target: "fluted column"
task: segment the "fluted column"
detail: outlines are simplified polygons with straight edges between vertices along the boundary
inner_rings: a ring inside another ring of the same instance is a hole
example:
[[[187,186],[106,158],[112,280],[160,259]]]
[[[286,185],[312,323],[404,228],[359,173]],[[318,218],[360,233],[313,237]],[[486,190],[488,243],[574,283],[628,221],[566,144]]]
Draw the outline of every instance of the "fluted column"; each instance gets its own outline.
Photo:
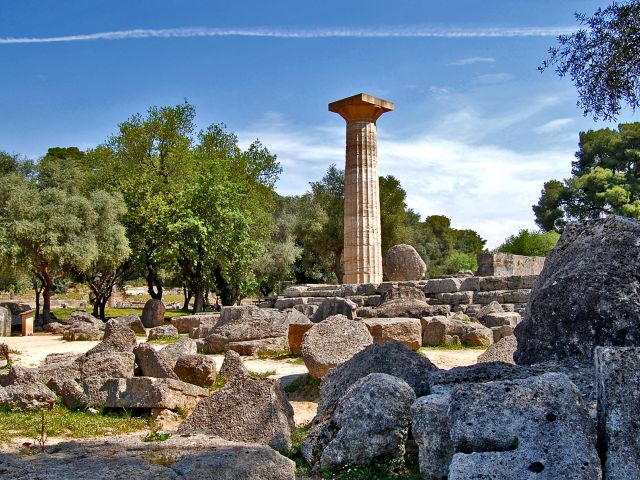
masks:
[[[383,275],[382,264],[379,190],[379,181],[377,159],[377,137],[376,120],[384,113],[394,108],[392,103],[364,94],[360,94],[329,104],[329,110],[341,115],[347,121],[346,134],[345,197],[344,208],[344,273],[343,283],[375,283],[382,282]]]

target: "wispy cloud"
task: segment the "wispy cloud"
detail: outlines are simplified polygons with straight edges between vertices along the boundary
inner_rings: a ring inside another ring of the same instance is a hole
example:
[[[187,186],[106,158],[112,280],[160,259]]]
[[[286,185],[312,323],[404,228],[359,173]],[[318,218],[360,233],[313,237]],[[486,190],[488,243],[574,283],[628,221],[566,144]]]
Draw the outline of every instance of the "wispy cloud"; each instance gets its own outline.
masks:
[[[497,73],[493,74],[488,74],[478,75],[475,79],[475,83],[482,85],[491,85],[503,83],[508,81],[513,80],[514,76],[508,73]]]
[[[502,28],[437,28],[422,26],[401,26],[397,27],[381,27],[359,28],[342,27],[305,29],[297,28],[271,28],[267,27],[247,28],[218,28],[194,27],[159,29],[139,29],[44,37],[0,37],[0,44],[23,44],[48,43],[155,38],[233,37],[263,37],[297,39],[330,38],[484,38],[539,37],[553,37],[575,31],[575,27],[524,27]]]
[[[568,118],[559,118],[561,119],[556,119],[534,128],[533,129],[534,132],[540,134],[548,134],[557,132],[565,129],[574,122],[574,119]]]
[[[465,58],[454,61],[448,64],[448,66],[463,66],[475,64],[480,63],[495,63],[496,59],[492,57],[472,57],[470,58]]]
[[[501,145],[502,132],[516,125],[526,125],[555,103],[553,98],[540,98],[528,105],[505,111],[489,113],[466,109],[450,113],[451,117],[439,120],[435,129],[433,125],[425,125],[423,133],[418,133],[407,138],[401,138],[398,133],[384,128],[379,129],[379,166],[381,175],[394,175],[406,190],[408,205],[423,216],[441,214],[451,217],[454,228],[472,228],[488,241],[488,248],[496,247],[508,236],[523,228],[535,229],[531,206],[537,202],[543,183],[552,178],[565,178],[569,173],[573,150],[568,146],[538,144],[530,151]],[[258,136],[283,163],[284,171],[277,190],[282,194],[301,194],[309,189],[309,182],[319,180],[332,162],[343,168],[345,135],[343,123],[335,122],[328,126],[297,126],[285,117],[269,114],[248,129],[238,132],[241,141],[248,143]],[[468,135],[459,128],[465,124],[475,135]]]

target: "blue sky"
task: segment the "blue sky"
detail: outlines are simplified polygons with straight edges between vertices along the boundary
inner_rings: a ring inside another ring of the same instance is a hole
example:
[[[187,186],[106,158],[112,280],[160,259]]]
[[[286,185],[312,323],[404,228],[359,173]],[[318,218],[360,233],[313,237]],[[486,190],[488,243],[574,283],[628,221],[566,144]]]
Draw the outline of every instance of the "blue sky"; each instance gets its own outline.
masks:
[[[0,149],[38,158],[51,146],[93,147],[106,139],[124,119],[153,105],[174,105],[186,99],[197,107],[199,127],[224,121],[246,146],[257,137],[278,156],[285,170],[276,188],[282,194],[300,194],[333,163],[344,164],[344,121],[326,110],[329,102],[363,91],[395,102],[397,108],[378,121],[380,174],[397,176],[408,193],[408,205],[423,215],[444,214],[452,219],[454,228],[475,228],[494,248],[508,235],[534,226],[531,205],[537,201],[544,180],[568,177],[580,130],[616,125],[594,122],[575,107],[576,92],[568,80],[536,70],[557,33],[575,28],[574,11],[591,12],[609,2],[588,0],[434,1],[311,1],[257,0],[239,1],[95,0],[58,1],[4,0],[0,8]],[[637,121],[629,112],[618,121]]]

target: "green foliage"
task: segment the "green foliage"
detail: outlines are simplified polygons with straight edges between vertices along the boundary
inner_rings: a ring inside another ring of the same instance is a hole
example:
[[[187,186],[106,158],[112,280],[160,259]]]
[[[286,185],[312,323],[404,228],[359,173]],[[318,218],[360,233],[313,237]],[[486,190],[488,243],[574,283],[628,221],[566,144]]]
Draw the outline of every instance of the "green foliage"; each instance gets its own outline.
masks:
[[[160,426],[155,419],[148,419],[147,424],[149,431],[143,439],[144,442],[160,442],[168,440],[173,435],[169,432],[160,432]]]
[[[264,379],[272,376],[276,374],[275,370],[271,370],[262,372],[251,371],[250,369],[249,374],[249,375],[255,378],[257,378]]]
[[[299,376],[285,387],[285,393],[292,394],[297,398],[303,398],[307,401],[317,401],[319,397],[320,380],[308,374],[303,374]]]
[[[617,130],[607,129],[592,130],[580,133],[579,150],[576,154],[576,159],[572,164],[572,176],[562,182],[554,180],[545,183],[540,199],[533,208],[538,226],[547,231],[554,229],[561,230],[567,221],[581,221],[599,218],[603,215],[615,214],[640,219],[640,123],[620,124]]]
[[[503,244],[498,247],[498,252],[509,253],[518,255],[533,256],[547,256],[555,246],[560,236],[557,232],[553,231],[545,232],[534,232],[523,229],[517,235],[513,235],[507,238]]]
[[[556,65],[556,72],[562,77],[569,75],[579,94],[578,106],[583,108],[585,115],[592,114],[594,119],[615,120],[625,102],[634,110],[640,105],[640,77],[638,73],[640,66],[640,45],[637,40],[640,29],[640,0],[626,0],[621,2],[615,2],[605,9],[598,9],[593,16],[589,17],[584,14],[575,14],[581,27],[577,32],[558,37],[559,46],[549,49],[550,58],[541,65],[540,71]]]
[[[381,225],[382,251],[383,257],[393,245],[411,243],[413,237],[409,214],[406,203],[406,192],[401,186],[399,180],[390,175],[385,177],[379,178]]]
[[[350,466],[339,472],[332,472],[327,470],[323,470],[322,477],[327,479],[348,480],[420,480],[421,476],[417,465],[407,465],[402,457],[385,462],[381,462],[366,466]]]

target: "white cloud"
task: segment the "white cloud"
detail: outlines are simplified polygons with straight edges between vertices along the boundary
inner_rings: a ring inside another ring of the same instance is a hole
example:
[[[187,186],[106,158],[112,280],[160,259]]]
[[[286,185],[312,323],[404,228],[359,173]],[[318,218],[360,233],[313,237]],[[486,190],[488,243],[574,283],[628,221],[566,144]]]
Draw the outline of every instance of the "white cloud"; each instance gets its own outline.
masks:
[[[306,29],[298,28],[249,27],[227,28],[190,27],[162,29],[137,29],[45,37],[8,37],[0,38],[0,44],[17,44],[50,43],[151,38],[235,37],[263,37],[297,39],[320,38],[507,38],[530,37],[553,37],[574,32],[575,27],[535,27],[461,28],[454,27],[440,28],[421,26],[400,26],[396,27],[369,27],[365,28],[335,27]]]
[[[574,119],[568,118],[559,118],[561,119],[556,119],[534,128],[533,129],[534,132],[540,134],[549,134],[554,133],[565,130],[568,126],[574,123]]]
[[[465,66],[473,64],[482,63],[495,63],[496,59],[492,57],[471,57],[469,58],[465,58],[457,60],[448,64],[450,66]]]
[[[506,112],[495,118],[489,118],[469,109],[451,114],[451,129],[441,122],[439,128],[425,128],[425,132],[408,138],[399,138],[395,133],[382,128],[379,132],[379,166],[381,175],[394,175],[406,190],[408,206],[423,215],[444,214],[451,218],[454,228],[472,228],[488,241],[487,246],[491,248],[498,246],[505,238],[523,228],[535,228],[531,206],[537,202],[544,182],[553,178],[565,178],[569,173],[573,147],[543,146],[534,151],[521,151],[496,144],[495,139],[501,138],[499,131],[520,122],[525,123],[554,102],[551,97],[521,111]],[[345,128],[341,126],[299,128],[280,116],[275,122],[271,115],[268,120],[261,121],[239,134],[241,141],[247,143],[257,137],[282,161],[284,171],[276,189],[282,194],[301,194],[308,190],[309,182],[319,180],[330,164],[344,165]],[[478,135],[465,135],[460,132],[461,118],[465,121],[470,130],[475,130]]]

